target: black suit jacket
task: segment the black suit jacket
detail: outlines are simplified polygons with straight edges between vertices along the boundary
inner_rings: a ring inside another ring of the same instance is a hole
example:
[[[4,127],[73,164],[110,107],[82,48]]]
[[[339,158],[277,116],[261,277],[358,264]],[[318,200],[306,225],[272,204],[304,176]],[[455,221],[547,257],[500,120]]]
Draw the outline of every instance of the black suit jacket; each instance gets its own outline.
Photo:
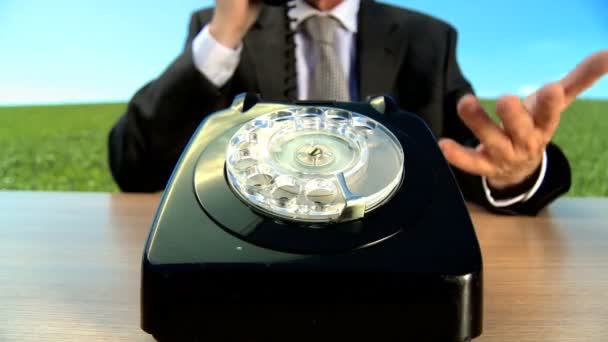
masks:
[[[211,19],[213,10],[208,9],[196,12],[192,16],[187,40],[182,54],[156,79],[139,90],[130,102],[127,111],[119,120],[111,131],[109,141],[110,166],[114,178],[123,191],[151,192],[163,189],[183,148],[202,119],[210,113],[228,107],[233,97],[242,92],[260,93],[266,100],[284,100],[285,78],[289,76],[284,66],[287,62],[285,37],[287,28],[285,13],[281,8],[264,7],[257,22],[244,38],[241,60],[233,76],[226,85],[218,89],[194,67],[191,46],[192,40]],[[370,95],[389,94],[397,101],[401,108],[420,115],[438,137],[450,137],[462,143],[475,144],[474,136],[462,123],[456,112],[458,98],[474,91],[460,71],[456,58],[456,30],[448,24],[424,14],[366,0],[362,0],[359,15],[359,31],[356,39],[359,94],[363,99]],[[494,211],[506,213],[534,214],[570,187],[570,169],[567,161],[557,146],[549,145],[548,150],[549,168],[541,188],[529,201],[504,208],[494,208],[485,197],[479,177],[453,170],[465,197]]]

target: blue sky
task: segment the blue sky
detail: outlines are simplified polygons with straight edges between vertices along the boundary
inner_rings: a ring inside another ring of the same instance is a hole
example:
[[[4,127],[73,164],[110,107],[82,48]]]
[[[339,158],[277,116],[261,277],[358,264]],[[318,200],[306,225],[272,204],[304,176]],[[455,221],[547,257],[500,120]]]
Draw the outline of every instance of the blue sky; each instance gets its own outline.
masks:
[[[141,86],[158,75],[182,49],[190,14],[194,9],[210,5],[212,1],[196,0],[167,1],[149,0],[106,0],[102,1],[80,0],[0,0],[0,105],[14,104],[125,101]],[[464,1],[442,0],[393,0],[388,2],[415,9],[434,15],[450,22],[459,29],[460,36],[458,54],[462,69],[474,85],[480,96],[493,97],[506,93],[524,94],[546,82],[560,78],[585,56],[594,51],[608,47],[608,0],[511,0],[472,0]],[[582,95],[594,98],[608,98],[608,77]]]

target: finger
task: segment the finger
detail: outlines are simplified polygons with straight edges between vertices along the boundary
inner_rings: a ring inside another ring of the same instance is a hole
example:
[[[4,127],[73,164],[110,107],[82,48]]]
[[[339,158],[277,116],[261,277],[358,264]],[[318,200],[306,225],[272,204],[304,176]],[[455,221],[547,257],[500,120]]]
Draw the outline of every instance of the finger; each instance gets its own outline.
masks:
[[[548,142],[553,135],[559,124],[562,110],[565,108],[565,98],[564,89],[560,83],[556,82],[545,85],[536,93],[535,103],[532,110],[532,115],[535,127],[538,128],[545,137]]]
[[[463,122],[484,145],[491,151],[501,151],[509,149],[511,145],[509,139],[504,132],[489,116],[481,105],[478,99],[472,95],[465,95],[459,100],[457,108],[458,112]]]
[[[494,173],[495,168],[485,155],[473,148],[466,147],[449,138],[442,138],[439,142],[439,146],[447,161],[454,166],[466,172],[473,174],[485,176],[490,176]]]
[[[608,73],[608,49],[597,52],[587,57],[579,64],[567,75],[563,78],[560,82],[564,89],[566,100],[565,106],[571,102],[581,93],[586,89],[590,87],[600,78],[605,74]]]
[[[518,97],[511,95],[501,97],[497,102],[496,107],[497,113],[501,119],[505,132],[511,139],[514,146],[525,149],[534,148],[529,145],[533,140],[531,139],[534,132],[534,122],[531,116]]]

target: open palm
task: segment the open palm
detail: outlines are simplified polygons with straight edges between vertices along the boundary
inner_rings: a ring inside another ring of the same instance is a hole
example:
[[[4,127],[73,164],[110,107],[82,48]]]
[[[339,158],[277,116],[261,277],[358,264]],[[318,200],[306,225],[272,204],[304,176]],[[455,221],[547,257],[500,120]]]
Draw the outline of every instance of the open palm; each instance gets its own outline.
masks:
[[[545,147],[551,140],[559,124],[561,114],[577,96],[608,72],[608,50],[603,50],[588,57],[560,81],[547,84],[523,100],[511,95],[501,97],[497,102],[496,111],[502,123],[495,123],[483,108],[477,98],[472,95],[463,95],[458,104],[458,113],[465,124],[479,140],[480,144],[474,148],[464,146],[449,138],[440,139],[439,144],[447,160],[454,166],[470,173],[484,176],[493,188],[501,189],[521,183],[538,168],[542,160]]]

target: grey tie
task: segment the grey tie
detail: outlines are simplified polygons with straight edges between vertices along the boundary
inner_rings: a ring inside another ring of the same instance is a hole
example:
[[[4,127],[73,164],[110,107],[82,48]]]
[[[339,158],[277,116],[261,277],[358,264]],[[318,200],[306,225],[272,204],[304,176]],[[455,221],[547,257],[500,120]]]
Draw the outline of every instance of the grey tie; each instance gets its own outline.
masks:
[[[341,64],[336,46],[336,33],[339,22],[331,16],[313,16],[304,21],[304,28],[312,40],[315,59],[314,69],[309,80],[309,88],[308,97],[312,100],[326,100],[349,101],[350,98],[347,81]]]

